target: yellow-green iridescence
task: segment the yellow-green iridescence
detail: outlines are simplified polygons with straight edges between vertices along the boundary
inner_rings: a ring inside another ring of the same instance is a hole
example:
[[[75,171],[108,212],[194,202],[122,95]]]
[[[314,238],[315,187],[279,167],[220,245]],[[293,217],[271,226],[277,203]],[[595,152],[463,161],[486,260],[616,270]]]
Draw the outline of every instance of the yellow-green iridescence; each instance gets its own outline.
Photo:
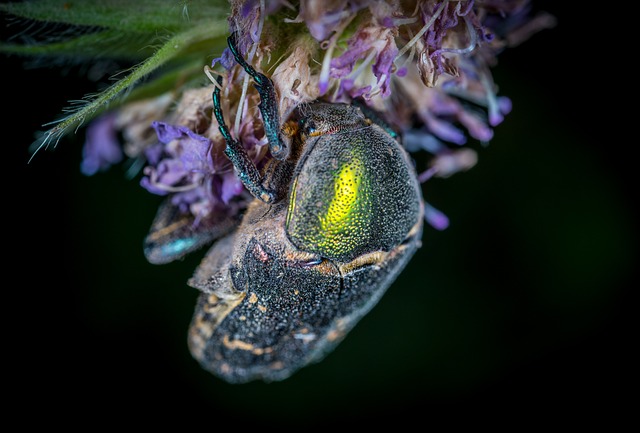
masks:
[[[308,153],[303,154],[296,170],[290,196],[286,227],[287,237],[297,249],[314,254],[334,262],[348,263],[361,256],[377,251],[390,251],[402,242],[418,220],[420,201],[418,184],[401,147],[378,127],[368,127],[360,130],[348,131],[338,134],[327,134],[310,143]]]
[[[343,158],[337,165],[336,169],[320,174],[312,180],[307,177],[295,179],[290,199],[287,220],[287,229],[299,248],[331,258],[343,258],[352,256],[365,240],[370,237],[369,229],[371,220],[371,189],[367,171],[363,160],[353,156],[349,158]],[[310,182],[304,190],[297,189]]]
[[[287,229],[288,229],[290,222],[295,210],[296,197],[297,185],[298,177],[294,178],[291,193],[286,220],[286,225]]]
[[[319,216],[321,229],[326,232],[333,233],[337,233],[344,232],[352,228],[356,215],[358,200],[358,195],[361,179],[361,172],[358,176],[359,167],[354,163],[343,165],[338,174],[335,180],[334,186],[335,190],[334,194],[325,213]]]

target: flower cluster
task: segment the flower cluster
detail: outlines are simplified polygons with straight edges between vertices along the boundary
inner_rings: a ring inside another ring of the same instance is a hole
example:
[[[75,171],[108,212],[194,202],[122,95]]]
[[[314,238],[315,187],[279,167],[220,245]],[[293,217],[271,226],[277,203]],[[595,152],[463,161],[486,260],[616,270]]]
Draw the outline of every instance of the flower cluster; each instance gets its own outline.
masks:
[[[470,139],[487,144],[493,136],[493,128],[500,124],[511,109],[510,99],[498,95],[491,73],[498,54],[514,40],[520,40],[552,22],[549,17],[531,17],[529,1],[523,0],[419,0],[411,1],[387,0],[328,1],[302,0],[295,6],[283,1],[232,0],[227,31],[235,35],[239,51],[250,64],[270,77],[275,85],[282,123],[298,105],[320,98],[335,102],[349,102],[358,98],[374,110],[401,135],[404,146],[411,152],[423,151],[430,155],[430,162],[418,178],[423,182],[433,176],[446,177],[471,167],[478,161],[475,151],[465,145]],[[215,82],[161,94],[126,105],[95,120],[88,130],[82,169],[88,175],[120,161],[123,155],[115,141],[118,134],[122,137],[126,157],[145,160],[141,185],[151,193],[170,196],[173,203],[194,217],[195,224],[214,213],[240,213],[251,199],[224,154],[225,143],[212,112],[211,95]],[[212,62],[207,74],[223,75],[222,108],[232,134],[242,145],[259,169],[270,157],[258,109],[259,97],[250,84],[250,79],[226,47]],[[446,216],[425,202],[425,216],[432,226],[442,230],[448,224]]]

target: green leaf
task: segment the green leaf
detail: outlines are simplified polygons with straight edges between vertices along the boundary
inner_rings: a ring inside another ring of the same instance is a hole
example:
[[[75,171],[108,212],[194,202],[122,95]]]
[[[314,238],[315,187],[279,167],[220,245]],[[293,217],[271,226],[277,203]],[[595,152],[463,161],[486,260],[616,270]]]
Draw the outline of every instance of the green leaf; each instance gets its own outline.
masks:
[[[153,46],[159,42],[157,36],[145,34],[136,34],[114,30],[107,30],[94,33],[84,34],[69,40],[52,43],[23,45],[17,44],[0,44],[0,52],[30,56],[67,56],[82,59],[87,59],[97,57],[103,57],[140,60],[153,54]]]
[[[196,26],[171,38],[149,58],[132,69],[128,75],[92,98],[84,105],[59,121],[55,126],[46,132],[41,140],[34,143],[35,148],[32,157],[39,150],[52,142],[58,140],[69,131],[75,129],[92,118],[100,111],[106,109],[113,100],[132,87],[143,78],[164,64],[174,59],[184,51],[189,51],[189,47],[214,37],[220,37],[227,32],[226,26],[221,23],[215,25],[208,23],[204,25]],[[72,108],[66,111],[73,111]]]
[[[34,22],[38,30],[62,26],[66,28],[63,33],[37,34],[26,44],[0,43],[0,52],[47,58],[62,57],[75,60],[85,61],[97,58],[119,58],[141,63],[131,69],[126,76],[96,95],[88,96],[82,101],[64,110],[68,115],[59,120],[35,144],[34,156],[38,150],[81,126],[101,112],[127,100],[163,90],[169,90],[177,84],[169,79],[178,77],[183,84],[196,78],[198,71],[226,46],[224,38],[228,31],[229,2],[225,0],[87,0],[79,1],[47,0],[37,0],[0,4],[0,11],[16,18]],[[150,78],[139,91],[133,92],[135,86],[145,78]],[[150,77],[151,73],[164,65],[170,66],[160,74]]]
[[[94,26],[140,33],[161,31],[165,33],[173,33],[204,22],[213,19],[217,20],[224,19],[229,10],[229,3],[225,0],[195,0],[187,1],[165,0],[84,0],[80,1],[50,0],[38,0],[12,3],[0,4],[0,10],[20,17],[40,21],[62,23],[83,26]]]

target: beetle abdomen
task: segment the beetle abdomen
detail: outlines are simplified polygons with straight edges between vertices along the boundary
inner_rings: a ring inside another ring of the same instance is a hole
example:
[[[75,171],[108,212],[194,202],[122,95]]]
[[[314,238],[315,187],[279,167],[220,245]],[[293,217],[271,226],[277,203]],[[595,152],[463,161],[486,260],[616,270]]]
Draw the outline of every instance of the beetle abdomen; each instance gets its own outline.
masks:
[[[265,212],[265,205],[258,203],[248,213],[243,225],[234,234],[223,239],[210,250],[191,282],[206,292],[201,294],[192,321],[189,336],[189,346],[193,355],[204,368],[231,383],[242,383],[257,379],[268,381],[282,380],[309,363],[320,360],[331,351],[378,301],[419,247],[422,231],[421,219],[411,232],[408,241],[383,254],[375,264],[347,270],[343,264],[329,261],[300,261],[301,254],[284,238],[282,215],[275,214],[276,228],[268,231],[271,221],[254,217]],[[227,256],[230,242],[238,254]]]

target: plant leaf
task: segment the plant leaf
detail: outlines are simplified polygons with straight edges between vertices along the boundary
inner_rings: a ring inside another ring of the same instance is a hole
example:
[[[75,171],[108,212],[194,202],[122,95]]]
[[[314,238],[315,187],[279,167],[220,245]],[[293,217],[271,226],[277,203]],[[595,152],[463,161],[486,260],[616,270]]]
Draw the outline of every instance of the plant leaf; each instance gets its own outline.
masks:
[[[154,32],[160,30],[166,33],[173,33],[212,19],[218,20],[225,17],[228,12],[229,5],[227,0],[215,0],[211,1],[201,0],[182,1],[168,0],[87,0],[72,2],[61,0],[38,0],[31,1],[0,4],[0,10],[24,18],[47,22],[52,22],[83,26],[95,26],[132,32]]]
[[[68,40],[53,43],[35,44],[0,44],[0,52],[32,56],[71,56],[80,60],[98,57],[106,57],[136,60],[140,60],[153,54],[153,45],[158,43],[158,38],[154,35],[129,33],[116,30],[105,30],[99,32],[84,34]]]
[[[98,111],[106,108],[109,103],[128,89],[132,88],[137,82],[160,66],[172,60],[191,45],[226,33],[227,29],[223,22],[218,25],[208,24],[194,27],[171,38],[150,57],[143,62],[133,68],[129,74],[100,93],[90,99],[83,106],[78,109],[69,108],[67,111],[74,111],[64,118],[52,123],[58,123],[54,127],[45,132],[42,138],[34,143],[35,148],[31,158],[41,149],[48,146],[52,141],[56,142],[71,129],[78,127],[95,116]]]

